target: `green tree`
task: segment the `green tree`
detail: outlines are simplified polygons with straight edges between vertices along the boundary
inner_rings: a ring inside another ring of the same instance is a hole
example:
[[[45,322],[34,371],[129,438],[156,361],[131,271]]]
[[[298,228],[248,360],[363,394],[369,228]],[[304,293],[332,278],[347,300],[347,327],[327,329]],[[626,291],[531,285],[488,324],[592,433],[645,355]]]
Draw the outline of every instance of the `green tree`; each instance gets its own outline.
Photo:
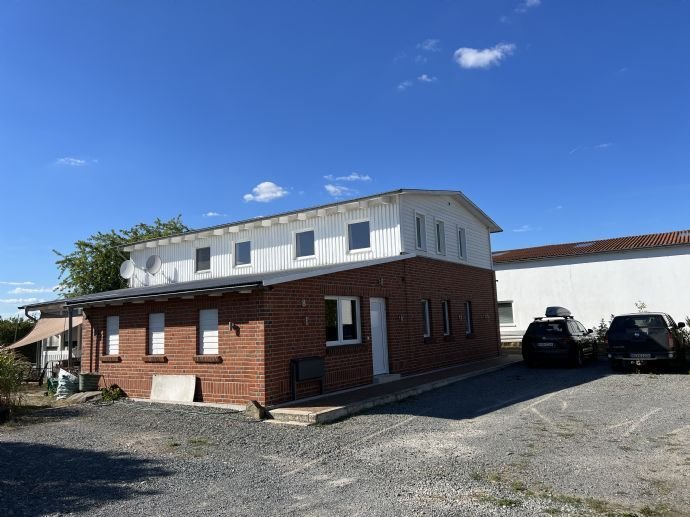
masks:
[[[72,297],[112,290],[126,287],[128,283],[119,276],[119,267],[122,261],[128,258],[121,248],[128,244],[147,239],[160,238],[184,232],[189,230],[179,215],[167,221],[156,219],[153,224],[140,223],[130,229],[118,230],[112,230],[106,233],[99,232],[87,238],[76,242],[74,251],[68,254],[63,254],[58,251],[53,250],[59,257],[56,263],[60,273],[60,290],[62,295],[66,297]]]
[[[34,328],[34,322],[28,319],[16,316],[14,316],[7,319],[0,318],[0,346],[11,344],[27,335]]]

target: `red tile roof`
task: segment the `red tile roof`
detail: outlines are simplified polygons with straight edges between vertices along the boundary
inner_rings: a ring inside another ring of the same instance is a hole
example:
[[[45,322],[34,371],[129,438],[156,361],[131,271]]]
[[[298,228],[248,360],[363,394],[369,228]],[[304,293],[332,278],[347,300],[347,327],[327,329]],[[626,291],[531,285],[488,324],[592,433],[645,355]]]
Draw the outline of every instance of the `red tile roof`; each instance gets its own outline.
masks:
[[[602,240],[550,245],[535,247],[493,252],[493,260],[495,264],[514,262],[537,260],[560,257],[568,257],[620,251],[682,245],[690,245],[690,229],[672,232],[623,237]]]

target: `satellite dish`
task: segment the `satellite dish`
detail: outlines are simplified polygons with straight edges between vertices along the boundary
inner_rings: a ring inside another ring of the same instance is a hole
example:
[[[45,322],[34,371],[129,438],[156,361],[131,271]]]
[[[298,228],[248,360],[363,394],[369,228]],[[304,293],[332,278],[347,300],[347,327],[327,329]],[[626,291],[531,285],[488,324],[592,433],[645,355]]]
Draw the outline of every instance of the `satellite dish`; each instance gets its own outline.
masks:
[[[159,255],[151,255],[146,262],[146,268],[147,272],[153,275],[157,274],[160,270],[162,265],[162,261]]]
[[[128,280],[131,279],[134,274],[135,270],[135,263],[131,260],[125,260],[120,267],[120,276],[123,278]]]

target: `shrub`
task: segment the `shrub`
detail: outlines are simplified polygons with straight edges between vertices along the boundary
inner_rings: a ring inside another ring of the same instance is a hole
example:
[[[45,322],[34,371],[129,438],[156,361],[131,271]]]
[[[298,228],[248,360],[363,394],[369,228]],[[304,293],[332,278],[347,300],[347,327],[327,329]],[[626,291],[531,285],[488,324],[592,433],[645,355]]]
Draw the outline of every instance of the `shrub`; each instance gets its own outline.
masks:
[[[112,386],[101,388],[102,398],[103,402],[112,402],[117,400],[121,398],[124,394],[119,386],[115,384],[110,385]]]
[[[0,408],[5,408],[11,411],[19,404],[21,395],[20,394],[21,385],[31,366],[25,359],[11,351],[0,351]]]

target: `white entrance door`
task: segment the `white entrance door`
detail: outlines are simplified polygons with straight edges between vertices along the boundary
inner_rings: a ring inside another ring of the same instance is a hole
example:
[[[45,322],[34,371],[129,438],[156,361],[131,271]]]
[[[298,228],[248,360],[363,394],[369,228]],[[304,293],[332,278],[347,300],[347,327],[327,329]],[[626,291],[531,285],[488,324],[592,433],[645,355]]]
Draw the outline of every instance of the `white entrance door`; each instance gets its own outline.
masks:
[[[370,304],[372,343],[373,369],[374,375],[389,374],[386,318],[386,311],[385,300],[382,298],[370,298]]]

